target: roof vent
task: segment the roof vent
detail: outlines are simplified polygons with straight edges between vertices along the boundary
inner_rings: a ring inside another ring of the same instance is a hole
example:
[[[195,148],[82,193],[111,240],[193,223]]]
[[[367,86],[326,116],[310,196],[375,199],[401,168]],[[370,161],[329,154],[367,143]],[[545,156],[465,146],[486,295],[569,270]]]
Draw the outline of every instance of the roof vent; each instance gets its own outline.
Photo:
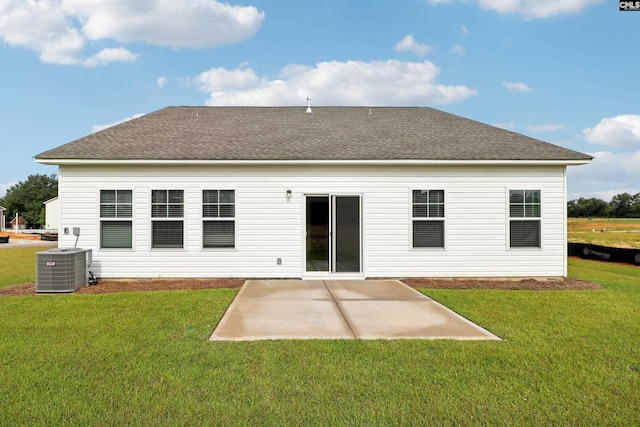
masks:
[[[306,113],[308,113],[312,114],[313,112],[311,108],[311,99],[308,95],[307,100],[307,106]]]

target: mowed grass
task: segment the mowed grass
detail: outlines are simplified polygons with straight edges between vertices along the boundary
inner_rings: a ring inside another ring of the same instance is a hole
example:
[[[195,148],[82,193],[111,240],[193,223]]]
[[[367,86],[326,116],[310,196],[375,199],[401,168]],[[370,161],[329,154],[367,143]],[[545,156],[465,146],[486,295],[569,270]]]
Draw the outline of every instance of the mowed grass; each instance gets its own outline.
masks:
[[[88,295],[49,295],[0,298],[0,425],[465,425],[640,425],[640,268],[570,259],[570,275],[601,282],[606,288],[599,291],[544,291],[424,290],[426,294],[501,336],[505,341],[475,342],[440,340],[340,340],[229,342],[211,342],[207,339],[237,291],[228,290],[170,291]]]
[[[0,248],[0,288],[6,287],[11,285],[31,282],[35,282],[36,272],[36,253],[45,250],[51,249],[51,247],[39,247],[35,248],[9,248],[11,249]]]
[[[624,248],[635,248],[640,249],[640,218],[568,218],[568,242],[589,243],[604,246]]]

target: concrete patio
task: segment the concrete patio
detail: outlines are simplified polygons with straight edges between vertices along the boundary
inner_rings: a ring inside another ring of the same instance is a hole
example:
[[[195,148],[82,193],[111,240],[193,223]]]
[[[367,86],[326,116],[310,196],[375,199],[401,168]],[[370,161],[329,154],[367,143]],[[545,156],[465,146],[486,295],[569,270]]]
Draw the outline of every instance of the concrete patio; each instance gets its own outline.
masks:
[[[387,339],[408,338],[474,340],[500,340],[500,338],[397,280],[247,280],[210,337],[212,341],[272,340],[283,339]]]

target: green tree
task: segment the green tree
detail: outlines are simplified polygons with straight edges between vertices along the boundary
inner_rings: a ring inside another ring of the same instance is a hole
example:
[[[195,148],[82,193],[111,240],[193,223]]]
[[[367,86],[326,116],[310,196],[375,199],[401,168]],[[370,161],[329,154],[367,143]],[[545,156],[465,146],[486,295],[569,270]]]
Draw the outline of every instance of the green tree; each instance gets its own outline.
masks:
[[[633,197],[632,205],[630,209],[631,217],[636,218],[640,218],[640,193],[636,193]]]
[[[607,216],[608,203],[603,200],[596,198],[588,198],[590,199],[580,198],[576,200],[572,200],[567,203],[569,217],[603,217]]]
[[[609,216],[617,218],[625,218],[634,217],[632,212],[634,205],[634,196],[630,195],[631,194],[625,192],[614,196],[609,204]]]
[[[14,217],[17,213],[25,219],[33,227],[40,227],[44,222],[44,202],[58,195],[58,182],[55,173],[49,176],[41,174],[28,176],[27,181],[19,182],[8,189],[4,197],[0,199],[0,204],[7,209],[5,215],[9,218]]]

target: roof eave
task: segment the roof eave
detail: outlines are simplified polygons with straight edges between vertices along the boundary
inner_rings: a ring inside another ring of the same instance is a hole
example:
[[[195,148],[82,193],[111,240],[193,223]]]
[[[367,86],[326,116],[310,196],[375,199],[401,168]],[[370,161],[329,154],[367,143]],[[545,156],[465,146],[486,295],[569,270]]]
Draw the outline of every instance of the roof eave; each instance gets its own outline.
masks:
[[[191,160],[165,160],[151,159],[141,160],[135,159],[123,160],[101,159],[48,159],[36,158],[37,163],[52,165],[167,165],[223,165],[227,166],[240,165],[318,165],[322,166],[347,165],[378,166],[416,166],[459,165],[579,165],[591,163],[592,159],[574,159],[540,160],[532,159],[510,160],[477,159],[469,160],[426,160],[404,159],[376,160]]]

